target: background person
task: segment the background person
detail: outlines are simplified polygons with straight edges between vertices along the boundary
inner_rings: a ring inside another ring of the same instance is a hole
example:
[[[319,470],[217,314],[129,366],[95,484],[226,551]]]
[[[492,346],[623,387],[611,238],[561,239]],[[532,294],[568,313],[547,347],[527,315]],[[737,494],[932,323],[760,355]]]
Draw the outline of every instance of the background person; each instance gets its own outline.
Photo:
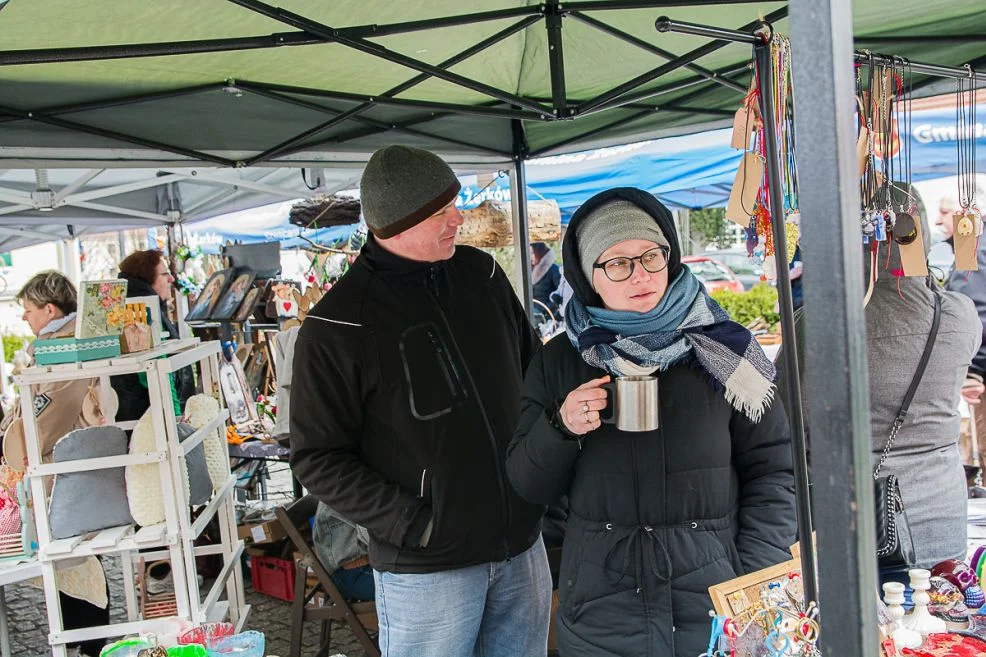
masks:
[[[100,394],[98,378],[37,384],[35,388],[35,413],[42,460],[50,463],[55,443],[69,432],[113,419],[113,409],[100,409],[99,404]],[[74,337],[77,305],[77,291],[71,281],[59,272],[49,271],[33,276],[15,296],[24,308],[23,318],[37,339]],[[109,624],[108,589],[101,566],[94,557],[90,557],[71,570],[89,577],[78,577],[67,585],[68,573],[58,579],[59,599],[65,631]],[[3,433],[3,459],[12,468],[22,472],[27,464],[27,456],[20,400],[18,398],[11,413],[5,417],[0,429]],[[70,645],[89,657],[97,657],[106,640],[100,639]],[[104,587],[103,595],[79,589],[78,583],[102,580]],[[33,345],[28,347],[31,358],[30,366],[34,366]]]
[[[168,308],[175,280],[161,250],[134,251],[120,263],[119,278],[127,281],[127,297],[155,296],[159,298],[160,314],[163,328],[171,339],[177,339],[179,335],[177,325],[169,319]],[[116,417],[120,421],[130,421],[139,420],[150,406],[149,396],[145,374],[127,374],[111,377],[111,383],[119,398],[119,410]],[[173,374],[174,394],[177,401],[176,416],[181,417],[186,400],[194,393],[194,373],[190,365]]]

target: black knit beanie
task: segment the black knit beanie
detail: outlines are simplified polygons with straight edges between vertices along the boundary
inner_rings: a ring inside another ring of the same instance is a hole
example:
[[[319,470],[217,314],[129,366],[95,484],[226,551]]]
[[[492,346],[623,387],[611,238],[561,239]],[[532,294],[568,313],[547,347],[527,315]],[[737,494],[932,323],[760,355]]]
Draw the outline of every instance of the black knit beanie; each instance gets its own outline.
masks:
[[[439,157],[425,150],[399,145],[392,145],[377,151],[372,155],[362,175],[360,192],[363,216],[371,232],[378,238],[390,238],[420,223],[456,198],[461,186],[451,168]]]

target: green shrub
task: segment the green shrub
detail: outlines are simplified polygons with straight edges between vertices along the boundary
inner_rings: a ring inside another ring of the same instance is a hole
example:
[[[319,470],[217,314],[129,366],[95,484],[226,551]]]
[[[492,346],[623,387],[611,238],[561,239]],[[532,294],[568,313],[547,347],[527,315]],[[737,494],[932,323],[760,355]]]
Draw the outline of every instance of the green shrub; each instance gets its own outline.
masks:
[[[727,311],[733,320],[745,326],[749,325],[762,318],[773,329],[780,320],[780,316],[776,309],[778,298],[776,288],[764,283],[760,283],[747,292],[735,292],[724,290],[714,292],[710,295]]]
[[[32,340],[32,338],[15,335],[3,335],[2,338],[3,342],[4,358],[5,362],[12,363],[15,353],[23,348],[28,343]]]

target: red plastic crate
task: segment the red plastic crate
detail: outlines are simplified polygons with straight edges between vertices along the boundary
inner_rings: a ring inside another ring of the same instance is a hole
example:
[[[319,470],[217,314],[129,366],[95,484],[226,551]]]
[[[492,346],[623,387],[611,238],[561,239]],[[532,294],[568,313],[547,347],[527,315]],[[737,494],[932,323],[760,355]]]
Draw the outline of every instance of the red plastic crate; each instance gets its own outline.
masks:
[[[294,598],[295,574],[296,570],[294,561],[270,556],[254,555],[250,557],[252,586],[255,591],[283,600],[291,602]]]

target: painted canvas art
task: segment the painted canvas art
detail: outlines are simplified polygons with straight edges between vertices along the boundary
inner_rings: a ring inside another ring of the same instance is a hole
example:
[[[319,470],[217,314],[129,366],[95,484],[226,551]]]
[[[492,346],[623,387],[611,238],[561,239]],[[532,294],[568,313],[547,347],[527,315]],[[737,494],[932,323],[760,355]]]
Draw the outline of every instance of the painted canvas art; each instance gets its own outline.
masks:
[[[186,321],[204,321],[210,318],[229,281],[232,270],[225,269],[216,272],[209,278],[198,297],[195,304],[189,311],[186,317]]]
[[[118,335],[123,332],[125,321],[124,307],[126,303],[127,284],[125,280],[115,279],[113,280],[85,281],[80,284],[78,316],[75,337],[79,339]]]
[[[235,276],[210,315],[211,319],[222,320],[227,320],[232,318],[252,285],[255,275],[252,271],[243,271]]]

